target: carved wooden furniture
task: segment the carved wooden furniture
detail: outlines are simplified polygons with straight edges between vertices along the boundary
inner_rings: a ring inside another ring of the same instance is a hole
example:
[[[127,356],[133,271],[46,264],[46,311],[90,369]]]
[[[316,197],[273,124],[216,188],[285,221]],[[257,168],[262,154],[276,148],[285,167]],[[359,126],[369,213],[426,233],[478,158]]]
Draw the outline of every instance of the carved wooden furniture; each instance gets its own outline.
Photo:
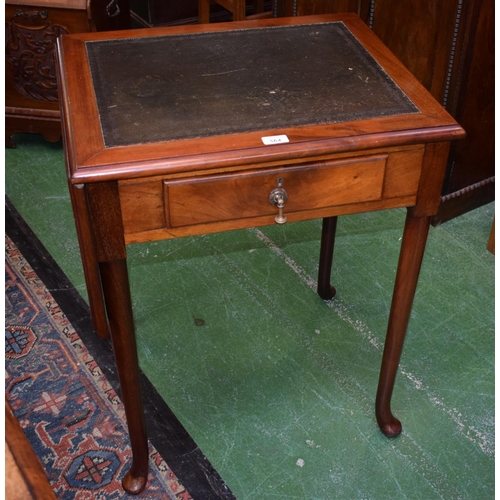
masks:
[[[129,27],[128,0],[8,0],[5,9],[6,35],[5,52],[6,69],[5,73],[6,135],[6,145],[13,147],[11,135],[20,132],[40,133],[49,141],[57,141],[61,136],[61,131],[55,63],[55,46],[57,38],[62,34],[111,29],[121,29]]]
[[[318,294],[328,300],[336,293],[329,283],[337,215],[402,207],[408,207],[376,401],[376,417],[383,434],[396,437],[401,431],[401,423],[391,413],[390,402],[430,222],[438,208],[450,141],[464,136],[464,131],[354,14],[273,19],[96,34],[62,36],[58,50],[65,149],[69,184],[94,324],[101,337],[111,333],[133,450],[133,464],[123,483],[127,492],[136,493],[144,489],[147,473],[147,438],[140,393],[136,345],[126,261],[126,244],[317,218],[323,218],[319,269]]]
[[[494,200],[495,172],[494,152],[495,136],[494,131],[495,103],[494,54],[494,0],[413,0],[409,3],[398,0],[279,0],[279,15],[291,16],[343,12],[357,12],[383,42],[463,127],[467,132],[466,140],[452,143],[439,211],[433,219],[433,224],[438,224]]]

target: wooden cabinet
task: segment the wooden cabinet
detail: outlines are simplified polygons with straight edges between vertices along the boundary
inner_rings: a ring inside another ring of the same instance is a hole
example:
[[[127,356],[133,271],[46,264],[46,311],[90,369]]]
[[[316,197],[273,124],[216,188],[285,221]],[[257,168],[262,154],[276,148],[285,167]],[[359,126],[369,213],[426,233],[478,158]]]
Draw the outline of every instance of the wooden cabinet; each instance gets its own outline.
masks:
[[[494,0],[415,0],[409,3],[398,0],[281,0],[280,15],[303,15],[349,11],[357,13],[405,65],[466,130],[467,138],[452,145],[448,164],[439,213],[432,219],[435,225],[494,200]]]
[[[81,0],[9,0],[5,6],[5,29],[6,33],[5,52],[5,62],[6,146],[14,147],[11,134],[22,132],[41,133],[48,141],[57,141],[61,135],[61,130],[55,62],[55,46],[57,38],[62,34],[119,29],[130,27],[128,0],[97,0],[93,1]]]

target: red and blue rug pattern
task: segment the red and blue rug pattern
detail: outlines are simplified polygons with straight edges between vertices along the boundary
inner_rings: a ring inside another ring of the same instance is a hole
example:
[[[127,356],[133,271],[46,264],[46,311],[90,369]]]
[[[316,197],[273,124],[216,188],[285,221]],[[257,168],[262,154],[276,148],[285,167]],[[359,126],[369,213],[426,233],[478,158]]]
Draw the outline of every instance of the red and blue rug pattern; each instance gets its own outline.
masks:
[[[6,264],[5,287],[5,345],[6,397],[39,459],[58,498],[66,500],[105,500],[128,497],[123,491],[121,481],[130,466],[131,453],[122,403],[107,381],[101,370],[47,289],[9,238],[7,236],[5,250]],[[157,451],[150,444],[150,472],[147,488],[138,498],[184,500],[192,498]]]

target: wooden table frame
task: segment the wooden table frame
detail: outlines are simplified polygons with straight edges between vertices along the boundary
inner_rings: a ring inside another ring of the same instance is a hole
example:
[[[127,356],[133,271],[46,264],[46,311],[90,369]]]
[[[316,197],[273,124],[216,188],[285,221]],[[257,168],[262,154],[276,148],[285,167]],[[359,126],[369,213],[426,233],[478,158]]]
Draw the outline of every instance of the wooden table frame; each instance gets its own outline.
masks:
[[[297,189],[289,196],[299,198],[299,209],[286,211],[289,222],[323,217],[319,270],[318,293],[325,300],[336,294],[330,280],[337,215],[401,207],[408,207],[376,399],[376,417],[381,430],[388,437],[398,436],[402,424],[391,412],[390,403],[427,237],[431,217],[437,213],[450,142],[465,135],[461,128],[354,14],[301,17],[205,25],[65,36],[59,40],[58,54],[63,133],[69,184],[94,327],[101,337],[111,335],[127,418],[134,461],[122,484],[128,493],[140,493],[147,482],[148,446],[139,380],[139,370],[126,261],[126,244],[272,224],[276,214],[268,209],[243,218],[225,217],[174,224],[168,220],[175,211],[175,197],[183,196],[184,189],[194,189],[194,200],[199,195],[198,182],[213,181],[214,196],[218,196],[218,183],[235,182],[252,183],[253,176],[281,175]],[[418,109],[419,113],[270,130],[105,148],[85,47],[86,41],[207,32],[342,21]],[[324,172],[348,186],[352,179],[376,171],[381,192],[371,188],[370,179],[360,192],[373,193],[367,199],[349,198],[350,189],[345,187],[346,199],[310,207],[307,195],[301,195],[302,176],[311,170]],[[290,143],[264,146],[260,138],[286,133]],[[151,227],[143,227],[142,209],[151,211],[151,218],[163,221]]]

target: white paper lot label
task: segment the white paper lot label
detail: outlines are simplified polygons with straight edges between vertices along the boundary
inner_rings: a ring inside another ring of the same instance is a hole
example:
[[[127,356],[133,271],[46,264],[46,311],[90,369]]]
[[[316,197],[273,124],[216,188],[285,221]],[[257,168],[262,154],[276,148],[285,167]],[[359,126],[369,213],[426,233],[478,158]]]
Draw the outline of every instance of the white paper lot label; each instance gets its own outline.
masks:
[[[275,144],[288,143],[289,141],[288,137],[285,135],[275,135],[277,136],[272,136],[262,137],[262,142],[263,140],[264,145],[271,145]]]

